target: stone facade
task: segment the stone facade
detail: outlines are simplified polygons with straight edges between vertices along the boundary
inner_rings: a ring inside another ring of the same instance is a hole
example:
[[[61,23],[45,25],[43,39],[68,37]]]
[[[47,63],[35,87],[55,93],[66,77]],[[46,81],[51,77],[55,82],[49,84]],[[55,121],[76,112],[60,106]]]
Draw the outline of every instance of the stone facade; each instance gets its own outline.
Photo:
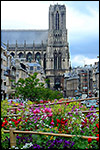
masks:
[[[59,89],[57,88],[63,89],[64,83],[64,81],[63,74],[68,72],[69,70],[69,62],[70,56],[69,51],[69,47],[67,35],[66,22],[66,9],[65,5],[60,5],[56,4],[58,5],[50,5],[49,10],[49,29],[44,31],[34,31],[36,30],[30,31],[32,30],[23,31],[19,30],[15,31],[16,30],[8,31],[3,31],[2,34],[2,40],[5,36],[5,40],[7,41],[7,49],[10,53],[10,54],[16,58],[16,57],[23,61],[24,61],[23,58],[25,59],[25,62],[29,62],[31,63],[35,61],[38,61],[41,65],[44,70],[47,79],[48,78],[50,81],[50,86],[48,86],[52,89]],[[15,44],[11,41],[14,41],[15,38]],[[40,39],[42,39],[40,44],[39,38]],[[24,40],[23,44],[22,41],[22,40]],[[32,39],[34,39],[33,41],[32,43]],[[35,43],[34,41],[35,39]]]
[[[64,5],[60,5],[56,4],[58,5],[50,5],[49,10],[49,25],[48,38],[48,42],[46,54],[46,75],[50,80],[51,88],[56,88],[54,89],[62,88],[64,83],[63,82],[63,75],[64,73],[69,71],[69,46],[67,41],[67,37],[66,20],[66,9]]]

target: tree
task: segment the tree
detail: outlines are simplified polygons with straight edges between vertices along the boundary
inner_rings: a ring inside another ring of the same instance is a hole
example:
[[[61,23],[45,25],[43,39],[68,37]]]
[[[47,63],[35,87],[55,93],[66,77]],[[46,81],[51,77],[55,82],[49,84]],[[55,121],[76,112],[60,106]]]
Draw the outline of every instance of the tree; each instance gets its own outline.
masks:
[[[34,101],[39,101],[40,99],[45,100],[51,99],[50,100],[62,98],[63,96],[60,92],[56,91],[52,91],[51,89],[47,88],[44,87],[44,83],[38,81],[40,80],[37,78],[37,74],[39,74],[35,72],[34,74],[29,76],[29,77],[24,79],[20,78],[17,83],[14,84],[16,85],[15,92],[15,96],[22,98],[24,100],[29,99],[27,100]]]
[[[24,79],[20,78],[17,83],[14,84],[16,85],[15,92],[15,96],[19,97],[19,96],[23,99],[25,100],[28,99],[31,101],[33,101],[37,99],[40,99],[39,92],[40,94],[40,89],[44,87],[44,83],[39,83],[39,79],[37,78],[37,74],[39,74],[35,72],[34,74],[29,76],[29,77]]]

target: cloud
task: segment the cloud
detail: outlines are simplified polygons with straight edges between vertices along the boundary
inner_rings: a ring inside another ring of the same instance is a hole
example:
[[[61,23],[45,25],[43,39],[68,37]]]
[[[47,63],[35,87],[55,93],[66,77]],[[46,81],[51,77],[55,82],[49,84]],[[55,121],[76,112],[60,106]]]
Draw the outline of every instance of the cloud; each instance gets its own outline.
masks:
[[[84,65],[84,59],[86,63],[90,63],[94,62],[96,57],[99,53],[99,2],[93,1],[1,1],[1,29],[48,29],[49,17],[48,18],[50,4],[65,4],[66,8],[66,27],[68,30],[68,35],[69,49],[71,53],[72,61],[72,65]]]
[[[75,55],[71,57],[71,65],[74,66],[84,66],[85,64],[90,65],[90,64],[94,65],[94,62],[98,62],[98,58],[91,58],[93,59],[83,56],[85,55]]]
[[[67,10],[66,17],[67,21],[66,25],[68,29],[70,36],[71,34],[71,39],[75,34],[80,36],[77,36],[79,39],[81,34],[83,36],[81,37],[89,35],[98,34],[99,28],[99,11],[96,9],[88,7],[87,8],[89,12],[88,14],[87,12],[87,14],[75,9],[74,7],[69,7],[68,5]]]

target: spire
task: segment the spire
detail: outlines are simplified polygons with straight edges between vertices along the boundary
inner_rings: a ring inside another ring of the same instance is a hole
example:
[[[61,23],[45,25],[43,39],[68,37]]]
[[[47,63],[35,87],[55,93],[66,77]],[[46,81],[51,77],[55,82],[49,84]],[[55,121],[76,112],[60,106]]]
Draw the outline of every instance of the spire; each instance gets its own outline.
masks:
[[[7,50],[9,47],[9,40],[7,40]]]
[[[24,47],[26,47],[26,40],[24,40]]]
[[[16,48],[18,46],[17,41],[16,39]]]
[[[35,43],[33,39],[33,47],[35,47]]]

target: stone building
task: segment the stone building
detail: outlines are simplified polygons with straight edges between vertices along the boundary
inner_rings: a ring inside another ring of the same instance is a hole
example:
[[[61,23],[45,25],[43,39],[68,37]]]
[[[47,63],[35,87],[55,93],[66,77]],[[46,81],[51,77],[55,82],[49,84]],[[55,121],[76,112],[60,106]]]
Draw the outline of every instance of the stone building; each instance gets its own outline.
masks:
[[[64,90],[66,94],[67,98],[69,96],[75,96],[77,94],[85,94],[89,95],[87,94],[91,91],[93,91],[93,69],[92,65],[85,65],[84,67],[80,67],[74,68],[71,70],[72,71],[66,74],[65,72],[64,77]]]
[[[7,43],[7,49],[13,57],[17,57],[23,61],[22,57],[23,58],[24,58],[26,62],[30,62],[31,63],[35,61],[38,61],[41,65],[44,70],[47,79],[48,78],[50,81],[50,88],[53,89],[59,89],[57,88],[63,89],[64,84],[64,80],[63,75],[66,71],[66,74],[69,70],[69,65],[70,55],[69,50],[68,35],[66,27],[66,9],[65,5],[61,5],[58,4],[54,5],[50,5],[49,10],[49,29],[47,30],[2,30],[1,33],[2,41],[6,43]]]
[[[4,74],[5,70],[6,72],[7,64],[7,52],[6,47],[2,42],[1,44],[1,98],[4,99],[6,98],[7,87],[6,86],[6,76]]]
[[[97,92],[98,97],[99,95],[99,61],[97,62],[95,62],[93,66],[93,89],[94,93]]]
[[[11,94],[15,92],[14,87],[15,87],[14,82],[17,82],[19,78],[24,78],[28,77],[28,72],[29,74],[28,68],[29,67],[25,64],[21,62],[20,62],[19,58],[17,63],[17,58],[13,58],[7,50],[6,46],[2,43],[1,44],[1,92],[2,100],[6,98],[10,98]]]

